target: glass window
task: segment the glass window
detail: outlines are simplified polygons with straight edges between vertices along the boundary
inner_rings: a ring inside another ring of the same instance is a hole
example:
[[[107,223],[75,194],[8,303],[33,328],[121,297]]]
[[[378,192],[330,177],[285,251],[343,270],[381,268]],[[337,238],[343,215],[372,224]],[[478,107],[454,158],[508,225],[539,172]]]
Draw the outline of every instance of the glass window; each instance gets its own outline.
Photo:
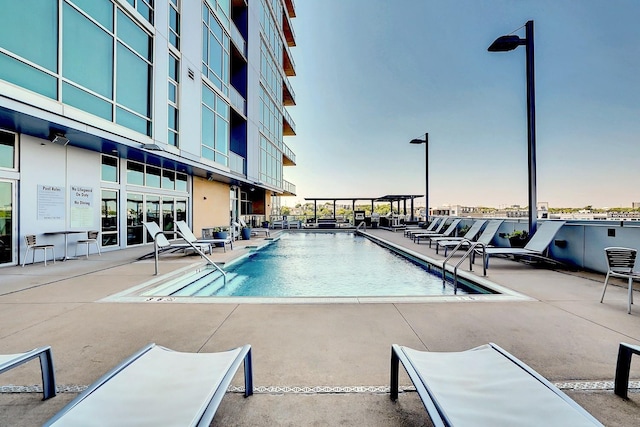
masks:
[[[209,109],[205,105],[202,108],[202,135],[201,139],[203,145],[213,148],[214,146],[214,113]]]
[[[127,163],[127,183],[134,185],[144,185],[144,165],[135,162],[129,161]]]
[[[4,54],[0,52],[0,79],[4,80],[24,88],[48,97],[53,99],[57,99],[57,80],[56,78],[26,64]]]
[[[118,246],[118,208],[117,191],[107,190],[102,189],[101,214],[101,228],[102,246]]]
[[[176,190],[186,192],[187,190],[187,175],[185,174],[177,173],[176,176]]]
[[[104,0],[97,1],[95,0],[73,0],[74,4],[82,9],[89,15],[110,31],[113,32],[113,5],[110,1]]]
[[[180,16],[176,5],[170,3],[169,14],[169,41],[175,48],[179,49],[180,23]]]
[[[113,114],[113,107],[111,103],[76,87],[68,83],[64,82],[62,86],[62,99],[64,103],[103,118],[112,122]]]
[[[161,227],[167,236],[167,237],[171,239],[175,238],[175,235],[173,234],[174,228],[174,199],[164,198],[162,200],[162,223]]]
[[[16,148],[15,135],[11,133],[5,132],[0,131],[0,168],[15,169],[15,150]]]
[[[162,173],[162,188],[171,190],[175,189],[175,172],[170,170],[163,170]]]
[[[179,61],[175,56],[171,55],[169,55],[169,77],[176,82],[179,82]]]
[[[161,187],[161,172],[160,168],[155,167],[151,166],[146,166],[146,186],[150,187],[159,188]]]
[[[146,221],[150,222],[154,222],[160,226],[161,226],[160,205],[160,198],[156,196],[146,196]],[[147,242],[153,242],[153,237],[146,233],[147,238]]]
[[[102,155],[102,160],[101,177],[102,181],[114,182],[118,182],[118,159],[119,158],[105,155]]]
[[[113,38],[107,33],[65,2],[63,12],[63,55],[62,60],[63,76],[111,100],[113,92]]]
[[[19,1],[2,1],[2,13],[4,18],[0,27],[0,45],[5,49],[53,72],[57,72],[58,16],[58,0],[21,0]]]
[[[176,221],[187,221],[187,201],[184,199],[177,199],[175,203],[176,207],[176,213],[175,211],[176,217]]]
[[[127,245],[129,246],[143,243],[144,229],[143,223],[144,219],[144,209],[143,196],[140,194],[127,193]]]
[[[14,252],[14,225],[12,217],[13,215],[13,204],[14,196],[13,183],[6,181],[0,181],[0,264],[7,264],[13,262]],[[2,153],[0,151],[0,159]],[[0,148],[2,143],[0,142]]]
[[[150,135],[150,122],[146,119],[132,113],[120,107],[116,107],[116,123],[124,126],[141,133],[145,134]]]
[[[150,60],[151,58],[150,39],[147,33],[122,11],[118,10],[117,20],[118,28],[117,32],[118,38],[122,40],[130,47],[144,58]]]
[[[150,68],[147,62],[143,60],[119,42],[117,48],[117,95],[116,99],[118,103],[146,117],[150,117],[149,110],[149,96]]]

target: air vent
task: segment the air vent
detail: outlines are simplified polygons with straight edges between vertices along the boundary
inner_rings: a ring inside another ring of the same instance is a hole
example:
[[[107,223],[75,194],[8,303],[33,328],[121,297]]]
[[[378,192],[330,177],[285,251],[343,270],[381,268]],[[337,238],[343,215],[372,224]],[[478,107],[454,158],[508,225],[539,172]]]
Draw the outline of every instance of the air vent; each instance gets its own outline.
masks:
[[[192,69],[188,68],[188,77],[193,80],[194,80],[194,75],[195,77],[194,71]]]

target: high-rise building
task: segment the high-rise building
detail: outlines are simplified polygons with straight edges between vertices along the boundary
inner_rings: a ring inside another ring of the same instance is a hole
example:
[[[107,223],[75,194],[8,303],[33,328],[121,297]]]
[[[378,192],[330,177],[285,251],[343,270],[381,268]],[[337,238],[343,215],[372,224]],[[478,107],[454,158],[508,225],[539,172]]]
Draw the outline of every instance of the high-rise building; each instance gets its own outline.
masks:
[[[295,155],[284,139],[295,134],[295,125],[285,107],[295,105],[295,96],[289,78],[296,75],[291,49],[296,44],[292,24],[296,12],[293,0],[23,0],[2,2],[4,22],[0,29],[0,265],[15,265],[25,253],[24,236],[35,234],[41,242],[54,243],[60,252],[67,236],[70,249],[81,234],[46,234],[51,232],[99,230],[102,249],[123,248],[153,241],[143,228],[142,221],[155,221],[171,235],[175,220],[186,220],[198,235],[204,227],[227,227],[238,216],[254,222],[269,218],[280,197],[295,194],[295,186],[284,179],[283,167],[296,165]]]

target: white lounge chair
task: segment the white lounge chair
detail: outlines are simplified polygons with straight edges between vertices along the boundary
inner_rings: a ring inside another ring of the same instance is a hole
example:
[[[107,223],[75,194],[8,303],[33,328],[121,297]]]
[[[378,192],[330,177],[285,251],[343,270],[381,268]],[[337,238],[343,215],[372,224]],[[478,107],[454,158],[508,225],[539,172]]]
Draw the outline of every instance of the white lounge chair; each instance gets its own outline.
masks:
[[[434,426],[471,426],[475,427],[514,426],[573,426],[603,426],[600,422],[550,382],[517,358],[495,344],[491,343],[465,351],[444,353],[420,351],[397,345],[392,345],[390,398],[395,401],[398,397],[399,374],[399,361],[403,365],[425,407]]]
[[[228,244],[233,251],[233,241],[231,237],[224,239],[197,239],[187,224],[183,221],[176,221],[175,223],[178,228],[179,233],[185,241],[198,245],[213,245],[218,243],[222,244],[225,252],[226,252],[226,247]]]
[[[155,222],[143,222],[144,226],[154,239],[156,247],[161,250],[168,250],[172,249],[177,250],[184,250],[193,249],[192,245],[187,243],[171,243],[166,237],[163,232]],[[202,252],[211,253],[211,243],[193,243],[194,246],[198,247]]]
[[[637,254],[637,250],[632,248],[618,247],[607,247],[605,251],[608,269],[604,283],[600,303],[602,303],[604,298],[609,279],[613,277],[623,278],[628,280],[628,314],[631,314],[631,306],[633,303],[633,280],[640,280],[640,271],[634,271],[635,262]]]
[[[245,398],[253,394],[251,351],[250,345],[219,353],[187,353],[177,352],[154,344],[150,344],[117,366],[79,395],[44,425],[49,426],[124,426],[129,425],[168,426],[209,426],[219,405],[240,365],[244,361]]]
[[[531,238],[524,248],[484,247],[476,248],[475,253],[483,256],[484,268],[488,268],[489,259],[491,255],[503,255],[517,257],[525,257],[535,258],[551,262],[558,262],[545,256],[545,252],[559,230],[565,223],[564,221],[546,221],[538,226],[537,230]]]
[[[414,243],[419,244],[422,239],[427,239],[430,241],[431,238],[438,237],[445,237],[452,236],[461,220],[459,219],[454,219],[448,226],[445,231],[441,232],[429,232],[417,234],[414,234]]]
[[[50,345],[44,347],[40,347],[24,353],[0,355],[0,373],[3,373],[11,369],[21,365],[35,358],[39,358],[41,369],[43,388],[43,400],[56,396],[56,391],[55,374],[53,364],[53,359]]]

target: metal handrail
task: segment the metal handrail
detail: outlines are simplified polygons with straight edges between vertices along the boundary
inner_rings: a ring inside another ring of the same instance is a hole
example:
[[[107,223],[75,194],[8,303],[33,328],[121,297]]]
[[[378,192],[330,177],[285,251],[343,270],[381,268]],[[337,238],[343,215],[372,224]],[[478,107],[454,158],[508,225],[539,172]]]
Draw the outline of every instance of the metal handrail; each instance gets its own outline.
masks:
[[[206,259],[207,263],[211,265],[222,274],[224,282],[224,286],[226,286],[227,280],[227,275],[225,271],[214,262],[196,246],[191,242],[184,238],[184,236],[178,231],[175,232],[182,238],[201,256]],[[158,275],[159,259],[157,240],[156,237],[160,234],[164,234],[164,231],[159,231],[153,236],[154,242],[155,268],[155,274],[153,275]]]
[[[224,282],[224,286],[226,286],[227,280],[227,273],[207,256],[206,254],[190,241],[185,238],[179,231],[175,232],[181,237],[200,255],[205,259],[207,260],[207,263],[211,265],[222,274]]]
[[[443,262],[442,267],[442,273],[443,287],[446,282],[446,264],[457,250],[465,243],[469,244],[469,248],[467,250],[462,256],[456,265],[454,266],[453,271],[454,276],[453,280],[454,288],[454,293],[457,294],[457,272],[458,268],[467,257],[469,257],[469,270],[472,271],[473,265],[473,256],[468,256],[475,252],[477,246],[481,246],[483,249],[483,276],[486,276],[486,264],[484,261],[485,251],[486,245],[481,242],[474,242],[468,239],[463,239],[458,243],[447,257]]]
[[[366,232],[366,223],[367,222],[363,221],[357,225],[355,230],[357,231],[355,232],[360,231],[360,227],[362,226]]]

